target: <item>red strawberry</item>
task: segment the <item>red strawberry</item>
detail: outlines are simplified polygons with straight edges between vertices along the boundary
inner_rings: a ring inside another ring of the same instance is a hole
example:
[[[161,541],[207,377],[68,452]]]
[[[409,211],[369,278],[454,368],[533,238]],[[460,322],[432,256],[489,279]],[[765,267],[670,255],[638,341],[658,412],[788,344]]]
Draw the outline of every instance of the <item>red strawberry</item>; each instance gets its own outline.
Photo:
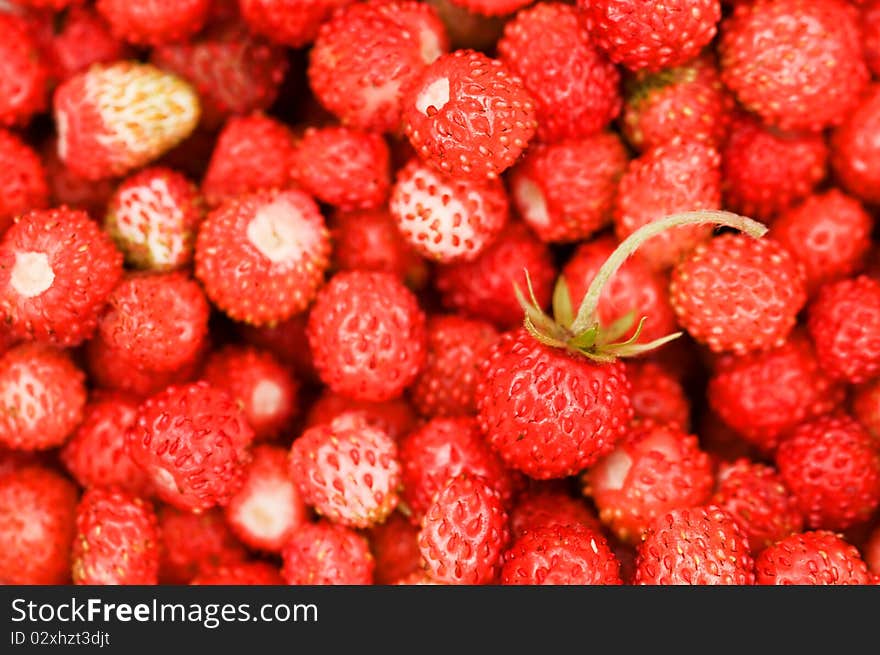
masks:
[[[519,214],[544,242],[574,242],[587,238],[610,223],[617,186],[628,161],[626,151],[619,138],[612,132],[602,132],[587,137],[566,140],[549,145],[539,144],[533,146],[519,164],[513,168],[510,179],[511,198]]]
[[[602,534],[579,525],[574,524],[545,527],[528,532],[516,539],[503,556],[504,562],[501,574],[502,585],[621,585],[620,565]]]
[[[539,480],[571,476],[592,465],[602,456],[610,452],[626,432],[632,413],[628,384],[623,363],[594,363],[580,355],[548,347],[538,342],[523,328],[503,334],[493,346],[482,366],[482,375],[477,388],[477,403],[480,426],[489,443],[501,456],[507,465]]]
[[[26,124],[34,114],[40,113],[46,109],[47,101],[48,66],[25,18],[4,12],[0,14],[0,31],[4,36],[0,46],[0,59],[3,63],[3,73],[0,79],[0,125],[7,126]]]
[[[0,583],[5,585],[66,584],[70,581],[70,551],[75,532],[77,489],[69,480],[53,470],[37,466],[24,466],[0,476]]]
[[[196,186],[180,173],[164,167],[151,167],[143,170],[125,180],[116,190],[110,200],[104,220],[104,228],[113,238],[128,263],[136,268],[157,271],[168,271],[184,267],[192,261],[196,231],[204,216],[202,204]]]
[[[209,206],[215,207],[224,201],[233,199],[244,194],[266,189],[284,189],[291,186],[290,177],[295,155],[295,143],[293,135],[287,126],[272,118],[258,113],[247,116],[229,118],[217,138],[208,167],[202,182],[202,191]]]
[[[508,14],[523,6],[524,2],[520,0],[428,0],[427,4],[434,8],[446,29],[453,48],[469,48],[477,50],[486,50],[494,47],[502,34],[507,16],[490,16],[485,13],[476,13],[463,6],[469,4],[475,7],[482,5],[490,13],[495,6],[503,14]]]
[[[807,313],[807,326],[814,345],[820,366],[830,377],[860,384],[877,376],[880,371],[880,282],[865,276],[830,283],[820,288]]]
[[[330,423],[340,414],[352,412],[362,415],[370,426],[376,428],[397,440],[412,431],[417,425],[417,416],[405,399],[399,398],[383,401],[374,401],[354,400],[325,389],[312,405],[306,417],[305,428]]]
[[[385,2],[356,3],[339,11],[322,26],[310,54],[308,73],[310,85],[318,101],[344,123],[356,128],[384,132],[396,132],[400,126],[404,90],[433,62],[448,49],[447,36],[435,10],[427,4],[401,0]]]
[[[493,179],[513,164],[525,148],[536,129],[534,101],[516,76],[500,61],[471,50],[459,50],[436,59],[409,88],[403,102],[403,118],[407,136],[423,160],[445,174],[474,179]]]
[[[745,440],[724,422],[713,412],[709,410],[702,415],[698,431],[701,447],[708,452],[716,464],[723,462],[733,462],[741,458],[759,460],[763,454],[749,442]]]
[[[82,3],[84,0],[16,0],[15,4],[38,9],[50,9],[56,11],[60,11],[68,7]]]
[[[622,127],[628,142],[640,150],[652,149],[679,138],[685,138],[703,142],[718,148],[724,142],[729,126],[732,101],[722,85],[714,57],[706,55],[679,66],[652,73],[643,71],[627,82]]]
[[[92,6],[74,5],[63,14],[53,14],[53,29],[47,45],[47,55],[50,65],[51,74],[58,82],[62,82],[74,75],[85,70],[95,63],[107,63],[132,58],[131,49],[111,32],[110,26]]]
[[[749,552],[748,540],[732,515],[717,506],[709,505],[704,507],[676,509],[655,520],[643,542],[639,545],[634,583],[638,585],[752,585],[755,581],[754,562]]]
[[[705,209],[718,209],[721,205],[720,174],[720,158],[718,152],[710,146],[694,141],[673,140],[646,153],[631,161],[620,182],[614,213],[615,232],[621,241],[641,227],[672,213]],[[655,269],[664,269],[677,263],[700,243],[707,240],[713,231],[711,225],[687,225],[666,231],[640,248],[640,255]]]
[[[776,464],[782,479],[794,496],[798,508],[804,516],[808,527],[835,530],[844,529],[868,519],[880,505],[880,456],[871,437],[860,424],[848,416],[841,414],[824,416],[801,424],[779,447],[776,454]]]
[[[769,235],[787,248],[804,267],[805,277],[808,292],[812,292],[825,283],[850,276],[862,268],[871,245],[871,236],[874,221],[859,202],[836,189],[810,196],[804,202],[782,214],[772,225]]]
[[[18,136],[7,130],[0,128],[0,168],[5,172],[0,185],[0,237],[11,224],[15,218],[29,210],[46,208],[49,204],[49,191],[46,172],[38,154]]]
[[[210,308],[205,295],[197,283],[185,274],[173,273],[128,275],[112,292],[99,322],[99,336],[113,349],[138,368],[164,372],[177,370],[196,359],[204,345],[207,335]]]
[[[252,452],[253,458],[246,470],[244,484],[232,497],[225,509],[227,521],[233,532],[249,547],[268,552],[280,552],[292,533],[308,521],[308,511],[295,482],[290,476],[287,450],[281,446],[257,445]]]
[[[390,152],[387,144],[381,136],[374,133],[362,132],[344,127],[307,128],[298,143],[294,154],[291,175],[301,188],[322,202],[346,211],[357,209],[370,209],[379,207],[386,202],[390,186]]]
[[[529,532],[559,526],[567,526],[571,525],[582,526],[594,532],[601,532],[602,526],[594,510],[585,503],[583,497],[575,498],[562,488],[541,485],[526,491],[519,495],[510,513],[510,526],[513,537],[517,539]]]
[[[449,480],[435,496],[423,519],[418,539],[423,566],[430,576],[438,581],[453,584],[487,584],[494,581],[500,569],[502,553],[509,539],[508,518],[499,495],[479,476],[463,474]]]
[[[319,293],[311,310],[308,327],[308,339],[314,362],[322,381],[334,391],[359,400],[381,401],[397,397],[414,380],[425,360],[426,348],[425,318],[414,295],[390,274],[360,271],[338,272]]]
[[[844,188],[864,201],[876,204],[880,201],[880,192],[877,187],[880,183],[880,146],[874,143],[874,137],[880,127],[880,84],[874,84],[866,91],[858,105],[849,112],[838,129],[833,134],[831,140],[831,163],[836,176]]]
[[[372,527],[368,535],[372,554],[375,560],[375,569],[374,576],[376,584],[393,584],[398,580],[419,571],[420,553],[417,540],[418,528],[399,512],[393,512],[385,522]]]
[[[218,566],[204,570],[191,580],[190,585],[222,585],[226,586],[253,585],[267,586],[272,585],[283,585],[284,583],[277,566],[264,561],[242,561]]]
[[[505,25],[504,34],[497,44],[499,57],[515,75],[519,76],[534,99],[538,127],[537,134],[541,140],[552,143],[564,139],[587,137],[604,129],[617,115],[621,107],[619,87],[620,75],[616,68],[594,44],[589,33],[579,22],[576,7],[556,2],[545,2],[523,10]]]
[[[792,495],[785,486],[776,470],[772,467],[743,458],[731,463],[723,464],[718,468],[716,489],[711,502],[730,513],[739,524],[746,535],[754,555],[782,539],[803,530],[803,518]]]
[[[880,575],[880,526],[877,526],[871,533],[866,544],[863,547],[865,561],[868,566],[870,572],[876,576]]]
[[[435,418],[401,440],[399,455],[402,470],[403,500],[410,512],[410,519],[417,524],[431,506],[435,497],[450,479],[463,474],[481,477],[485,483],[497,493],[505,506],[509,505],[514,491],[515,480],[495,453],[487,446],[474,419],[467,417],[453,418]]]
[[[204,510],[216,505],[225,505],[242,486],[245,467],[250,457],[247,449],[253,438],[253,433],[236,404],[225,392],[216,389],[203,382],[182,386],[172,386],[148,399],[140,406],[137,421],[128,431],[129,452],[133,460],[146,471],[160,498],[177,507],[194,511]]]
[[[698,55],[701,49],[714,38],[721,15],[721,0],[667,0],[661,3],[647,2],[640,0],[578,0],[581,19],[595,41],[608,55],[611,60],[635,71],[646,69],[652,71],[685,63]]]
[[[375,564],[366,539],[352,529],[340,525],[324,522],[302,525],[291,537],[282,552],[283,561],[282,576],[288,585],[367,585],[372,583]]]
[[[742,235],[723,234],[701,245],[673,270],[670,287],[670,299],[680,325],[686,329],[696,341],[707,345],[712,352],[732,352],[738,354],[781,346],[794,326],[796,317],[806,300],[802,271],[791,255],[778,243],[770,239],[757,239]]]
[[[239,403],[249,424],[253,429],[256,439],[266,439],[275,437],[287,427],[298,409],[297,399],[299,384],[289,371],[270,352],[248,347],[229,345],[212,353],[207,360],[201,377],[218,389],[224,390]]]
[[[15,336],[67,346],[78,345],[93,333],[97,323],[97,315],[122,273],[122,258],[107,235],[83,212],[62,208],[28,212],[6,231],[0,244],[0,313]]]
[[[505,16],[510,14],[529,4],[528,0],[451,0],[452,4],[467,10],[467,12],[483,16]]]
[[[276,42],[294,48],[300,48],[310,43],[316,36],[321,25],[328,20],[336,9],[350,4],[353,0],[239,0],[238,5],[244,19],[251,30]]]
[[[404,585],[408,586],[419,585],[443,585],[446,583],[442,583],[435,580],[422,570],[417,570],[410,574],[394,581],[392,584],[397,585]],[[451,0],[442,0],[447,2],[451,2]]]
[[[58,154],[61,160],[75,172],[89,180],[123,175],[156,159],[179,143],[193,131],[200,117],[200,105],[195,90],[180,78],[150,65],[129,61],[110,64],[97,64],[65,81],[56,91],[54,97],[54,115],[58,132]]]
[[[765,126],[753,117],[740,115],[733,122],[729,136],[721,151],[722,186],[725,206],[734,211],[762,220],[768,220],[807,196],[827,175],[828,148],[821,133],[785,132]]]
[[[94,488],[85,492],[77,508],[76,522],[77,532],[71,553],[74,584],[97,585],[153,585],[158,583],[159,556],[157,520],[151,505],[140,498],[122,490],[111,488]]]
[[[593,465],[583,476],[584,492],[592,497],[599,511],[599,517],[621,541],[638,544],[648,528],[656,518],[671,510],[701,505],[709,500],[714,482],[710,457],[700,448],[696,437],[686,433],[676,426],[659,424],[649,421],[640,421],[633,424],[629,433],[616,449]]]
[[[443,263],[458,261],[472,261],[492,243],[508,221],[508,199],[501,180],[454,179],[440,174],[430,166],[415,157],[398,172],[389,203],[389,210],[403,236],[412,248],[422,256]]]
[[[859,21],[862,33],[862,43],[866,64],[874,75],[880,75],[880,3],[875,0],[869,0],[863,4]]]
[[[865,585],[870,583],[870,574],[857,549],[836,534],[825,531],[814,531],[792,535],[765,549],[756,560],[757,584],[766,585]]]
[[[843,399],[843,389],[822,372],[809,339],[798,331],[777,348],[735,356],[731,355],[719,359],[708,385],[707,396],[710,405],[720,418],[746,440],[768,453],[773,452],[784,435],[804,420],[815,418],[838,407]]]
[[[77,174],[62,162],[57,153],[57,139],[53,137],[47,140],[41,149],[50,191],[50,206],[67,206],[72,209],[87,211],[92,216],[99,217],[105,214],[108,203],[120,181],[114,177],[95,181],[87,179]]]
[[[134,463],[128,452],[126,434],[129,427],[133,425],[137,417],[138,404],[135,398],[122,393],[98,393],[92,397],[84,408],[82,421],[60,452],[61,460],[67,470],[83,488],[104,487],[117,487],[144,498],[152,494],[148,478],[143,470]]]
[[[160,580],[163,584],[187,584],[199,573],[219,566],[243,561],[247,555],[243,545],[234,537],[219,508],[196,514],[165,504],[158,512],[158,517],[161,541]]]
[[[209,13],[211,0],[180,0],[145,3],[132,3],[125,0],[97,0],[96,8],[109,23],[114,34],[131,43],[150,46],[187,40],[201,29]]]
[[[556,270],[549,248],[538,240],[526,226],[517,222],[511,222],[501,235],[472,262],[458,262],[439,267],[436,274],[435,283],[446,308],[488,321],[505,330],[521,323],[522,311],[513,292],[512,281],[516,281],[522,289],[526,286],[523,271],[528,270],[536,298],[543,307],[549,302]]]
[[[309,349],[301,346],[306,340],[307,313],[293,315],[290,319],[271,324],[260,326],[256,326],[240,323],[235,326],[237,333],[241,336],[245,343],[269,350],[285,364],[291,367],[292,371],[306,380],[311,381],[317,381],[317,375],[314,369]]]
[[[673,423],[687,431],[690,423],[690,402],[681,383],[658,363],[651,361],[629,361],[626,368],[631,387],[631,400],[635,418],[649,419],[666,424]]]
[[[479,367],[489,348],[498,337],[498,333],[490,323],[453,314],[430,317],[427,326],[427,354],[425,363],[411,388],[411,396],[413,403],[422,415],[430,417],[468,415],[476,413],[475,392]]]
[[[82,371],[74,365],[66,353],[47,346],[31,343],[24,343],[11,349],[0,358],[0,444],[19,450],[43,450],[61,445],[81,421],[86,400],[85,377]]]
[[[757,0],[738,5],[722,25],[722,35],[718,46],[723,80],[747,109],[760,115],[765,122],[786,129],[806,129],[817,131],[843,121],[855,106],[869,76],[861,51],[857,11],[842,0]]]
[[[854,388],[851,397],[851,409],[853,415],[872,436],[877,444],[880,445],[880,379],[876,379]]]
[[[328,233],[318,207],[310,197],[298,190],[257,192],[225,203],[210,213],[202,224],[196,241],[195,272],[211,301],[233,319],[259,325],[283,320],[306,308],[314,297],[328,263],[330,247]]]

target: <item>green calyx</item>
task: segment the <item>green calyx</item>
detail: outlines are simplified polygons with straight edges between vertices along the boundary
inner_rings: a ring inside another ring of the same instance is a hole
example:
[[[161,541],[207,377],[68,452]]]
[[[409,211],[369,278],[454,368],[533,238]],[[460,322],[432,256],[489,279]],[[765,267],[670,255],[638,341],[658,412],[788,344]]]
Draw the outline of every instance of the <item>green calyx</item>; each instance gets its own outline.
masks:
[[[647,316],[641,317],[631,337],[621,340],[633,327],[638,313],[634,310],[607,326],[600,326],[598,319],[598,304],[604,287],[623,264],[645,241],[667,230],[682,226],[708,223],[737,229],[755,238],[759,238],[767,232],[766,226],[754,220],[726,211],[703,210],[674,214],[643,226],[623,241],[604,263],[592,281],[575,315],[567,283],[563,277],[558,278],[552,298],[553,317],[547,315],[535,298],[528,272],[525,270],[528,298],[515,282],[514,291],[525,313],[524,326],[535,339],[550,347],[566,349],[598,362],[610,362],[620,357],[629,357],[653,350],[681,336],[681,332],[673,333],[647,343],[637,343]]]

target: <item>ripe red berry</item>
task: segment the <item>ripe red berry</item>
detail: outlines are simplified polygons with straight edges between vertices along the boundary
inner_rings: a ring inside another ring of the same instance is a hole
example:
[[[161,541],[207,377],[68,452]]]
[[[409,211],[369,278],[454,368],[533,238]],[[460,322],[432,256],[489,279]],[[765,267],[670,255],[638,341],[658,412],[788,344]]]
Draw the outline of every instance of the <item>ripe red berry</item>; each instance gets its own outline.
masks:
[[[673,423],[685,430],[689,429],[691,408],[689,399],[680,381],[672,375],[656,362],[634,360],[627,362],[627,376],[631,385],[631,399],[635,418],[649,419],[666,424]]]
[[[854,388],[851,395],[851,409],[853,415],[874,438],[876,443],[880,446],[880,379],[875,379],[869,382]]]
[[[202,571],[191,580],[190,585],[231,585],[235,586],[244,585],[283,585],[284,583],[277,566],[264,561],[243,561],[215,566]]]
[[[209,13],[211,0],[171,0],[147,3],[132,3],[125,0],[98,0],[96,8],[110,24],[114,34],[131,43],[148,46],[187,40],[201,29]]]
[[[87,179],[77,174],[62,162],[57,152],[57,138],[51,138],[46,141],[41,149],[50,191],[50,206],[66,206],[72,209],[86,211],[91,216],[98,217],[104,215],[108,204],[120,181],[114,177],[95,181]]]
[[[862,33],[862,44],[867,67],[876,75],[880,74],[880,3],[875,0],[868,0],[861,3],[860,25]]]
[[[314,524],[305,524],[295,531],[284,548],[282,555],[283,561],[282,576],[288,585],[372,585],[375,564],[366,539],[354,530],[341,525],[325,522],[319,522]]]
[[[14,219],[27,211],[35,209],[45,209],[49,204],[49,191],[46,172],[38,154],[19,137],[10,131],[0,128],[0,168],[5,172],[0,184],[0,237],[12,223]]]
[[[305,427],[331,423],[340,414],[352,412],[362,415],[369,425],[383,431],[397,441],[416,427],[418,419],[413,409],[403,397],[384,401],[354,400],[326,389],[312,405],[306,417]]]
[[[419,529],[400,512],[394,512],[383,523],[372,526],[368,535],[370,546],[375,562],[374,578],[376,584],[391,584],[414,573],[424,574],[419,570],[420,562],[420,554],[417,539]]]
[[[870,574],[857,549],[836,534],[825,531],[814,531],[792,535],[765,549],[756,560],[756,583],[763,585],[865,585],[870,583]]]
[[[564,489],[547,483],[525,491],[518,496],[514,505],[510,512],[510,526],[513,537],[517,539],[526,533],[556,526],[576,525],[585,527],[594,532],[601,532],[602,525],[593,509],[581,497],[575,498]]]
[[[525,6],[529,4],[528,0],[451,0],[450,3],[453,7],[459,8],[468,15],[491,16],[506,16],[515,12]]]
[[[40,113],[46,109],[48,93],[47,87],[49,72],[48,65],[33,35],[26,19],[4,11],[0,16],[0,31],[4,36],[0,46],[0,59],[4,66],[4,73],[0,82],[0,125],[7,126],[22,125],[28,123],[34,114]]]
[[[831,163],[836,176],[844,188],[864,201],[876,204],[880,201],[880,192],[877,187],[880,182],[880,149],[873,139],[880,124],[880,85],[874,84],[865,92],[858,105],[849,112],[838,129],[831,136]]]
[[[220,509],[212,509],[196,514],[189,511],[181,510],[169,505],[163,505],[158,512],[160,536],[160,581],[164,584],[187,584],[200,572],[214,569],[219,566],[243,561],[247,555],[244,547],[233,535]]]
[[[113,34],[110,26],[94,7],[86,5],[74,5],[61,14],[55,14],[53,29],[46,50],[51,76],[60,83],[96,63],[108,63],[133,57],[131,50],[124,41]]]

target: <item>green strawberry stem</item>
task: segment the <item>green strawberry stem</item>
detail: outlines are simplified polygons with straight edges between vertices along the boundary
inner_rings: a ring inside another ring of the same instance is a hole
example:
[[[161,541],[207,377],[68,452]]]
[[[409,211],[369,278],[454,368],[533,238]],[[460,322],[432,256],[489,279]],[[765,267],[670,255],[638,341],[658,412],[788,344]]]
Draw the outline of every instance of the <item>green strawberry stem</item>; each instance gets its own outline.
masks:
[[[616,341],[630,330],[636,317],[635,312],[631,312],[603,329],[598,323],[598,304],[603,288],[626,260],[647,240],[667,230],[682,226],[708,223],[737,229],[755,238],[761,238],[767,231],[767,227],[749,218],[725,211],[715,210],[700,210],[673,214],[641,227],[624,240],[604,263],[592,281],[575,316],[565,279],[560,276],[553,294],[553,319],[545,313],[535,298],[527,270],[526,274],[529,296],[528,300],[514,282],[514,289],[525,312],[524,325],[533,337],[548,346],[563,348],[580,353],[595,361],[608,362],[622,356],[632,356],[655,349],[680,336],[680,331],[645,344],[637,343],[646,317],[642,317],[633,335],[625,341]]]

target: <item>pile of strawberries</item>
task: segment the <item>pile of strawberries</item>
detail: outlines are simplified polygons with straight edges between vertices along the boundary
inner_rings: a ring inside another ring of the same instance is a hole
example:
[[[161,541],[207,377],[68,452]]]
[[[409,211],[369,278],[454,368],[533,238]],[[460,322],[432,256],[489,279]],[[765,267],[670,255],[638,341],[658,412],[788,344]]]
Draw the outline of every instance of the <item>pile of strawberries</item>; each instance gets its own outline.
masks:
[[[0,11],[0,584],[872,584],[880,582],[880,270],[874,223],[880,203],[880,81],[880,0],[156,0],[12,0]]]

